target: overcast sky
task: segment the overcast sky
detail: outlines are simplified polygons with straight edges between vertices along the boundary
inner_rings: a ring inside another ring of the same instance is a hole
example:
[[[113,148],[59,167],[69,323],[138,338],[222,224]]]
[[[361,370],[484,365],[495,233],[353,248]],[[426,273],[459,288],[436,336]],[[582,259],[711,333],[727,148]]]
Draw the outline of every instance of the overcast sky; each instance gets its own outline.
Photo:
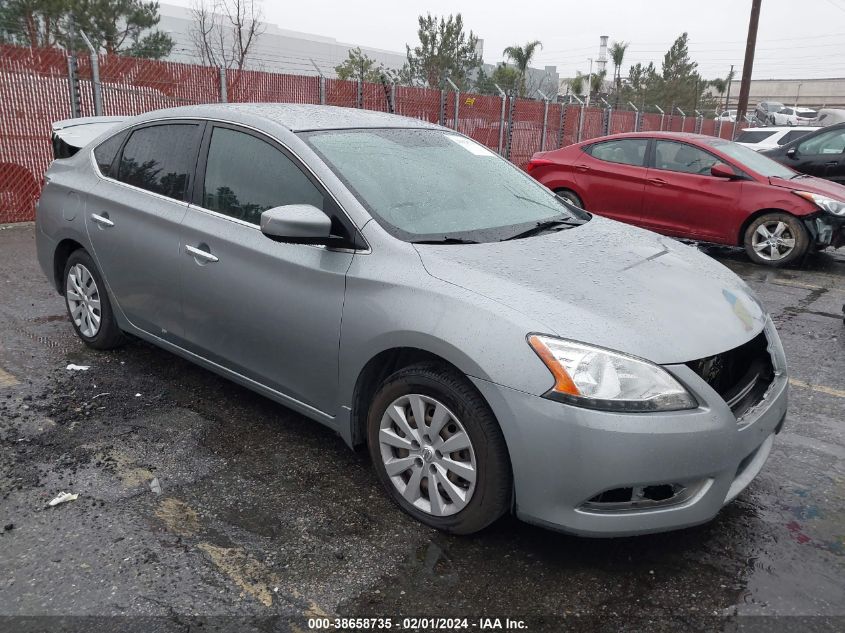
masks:
[[[292,2],[285,0],[263,0],[265,21],[286,29],[333,37],[343,42],[403,52],[407,43],[415,45],[418,14],[426,11],[437,15],[462,12],[465,26],[484,40],[484,62],[500,62],[503,47],[537,39],[544,44],[533,66],[556,65],[563,78],[589,70],[588,57],[598,57],[599,35],[631,43],[623,66],[624,74],[632,63],[654,61],[659,70],[664,53],[680,33],[689,32],[691,54],[706,79],[726,75],[732,63],[741,74],[751,0],[672,1],[620,0],[547,0],[539,2],[487,0],[429,0],[425,5],[399,0],[320,0],[309,2]],[[845,77],[845,0],[763,0],[753,75],[755,79]],[[164,0],[168,3],[190,7],[194,0]]]

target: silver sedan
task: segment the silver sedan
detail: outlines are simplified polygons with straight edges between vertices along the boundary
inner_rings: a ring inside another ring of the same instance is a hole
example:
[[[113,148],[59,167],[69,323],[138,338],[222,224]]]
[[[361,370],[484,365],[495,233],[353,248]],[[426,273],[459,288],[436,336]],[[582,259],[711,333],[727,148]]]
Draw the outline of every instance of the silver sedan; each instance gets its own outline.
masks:
[[[352,447],[366,444],[386,493],[408,514],[432,527],[471,534],[511,510],[524,520],[583,535],[610,536],[670,530],[709,521],[760,472],[787,412],[787,380],[784,353],[772,322],[746,285],[727,269],[689,247],[652,233],[590,215],[558,198],[511,164],[461,134],[426,122],[374,112],[317,106],[256,104],[194,106],[154,112],[118,123],[49,168],[37,213],[37,249],[43,270],[66,300],[70,320],[82,341],[96,349],[114,348],[130,334],[176,353],[329,426]]]

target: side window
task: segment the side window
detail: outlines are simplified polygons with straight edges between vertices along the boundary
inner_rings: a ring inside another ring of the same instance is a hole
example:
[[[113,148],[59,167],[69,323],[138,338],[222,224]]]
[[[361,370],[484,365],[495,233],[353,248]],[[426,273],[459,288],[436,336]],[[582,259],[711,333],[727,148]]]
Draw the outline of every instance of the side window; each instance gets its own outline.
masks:
[[[116,156],[127,135],[127,132],[122,132],[104,141],[94,149],[94,157],[98,168],[101,174],[108,177],[112,176],[111,170]]]
[[[655,147],[655,168],[685,173],[705,175],[709,175],[711,167],[719,161],[715,156],[694,146],[679,142],[658,140]]]
[[[619,139],[621,140],[608,141],[595,144],[589,147],[587,151],[592,156],[597,159],[610,162],[626,164],[636,166],[644,166],[646,149],[648,144],[648,139]]]
[[[202,197],[202,207],[254,224],[259,224],[261,213],[270,208],[290,204],[311,204],[323,210],[324,197],[318,189],[293,161],[271,144],[246,133],[220,127],[214,127],[208,151]]]
[[[801,154],[839,154],[845,152],[845,129],[839,129],[820,134],[812,138],[799,143],[798,150]]]
[[[777,141],[778,145],[784,145],[789,143],[796,139],[806,135],[808,132],[801,130],[794,130],[786,133],[781,139]]]
[[[119,165],[117,178],[122,182],[179,200],[185,200],[190,177],[196,161],[195,153],[198,128],[197,124],[165,124],[140,128],[133,131],[123,150]]]

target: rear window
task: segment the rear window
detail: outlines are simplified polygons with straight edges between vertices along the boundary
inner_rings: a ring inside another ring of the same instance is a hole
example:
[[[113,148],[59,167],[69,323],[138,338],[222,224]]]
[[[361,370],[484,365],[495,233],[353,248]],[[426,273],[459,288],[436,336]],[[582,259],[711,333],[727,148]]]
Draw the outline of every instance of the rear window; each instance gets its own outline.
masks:
[[[112,177],[112,167],[116,156],[127,135],[127,132],[121,132],[100,144],[94,151],[94,157],[100,172],[103,176]]]
[[[758,143],[770,137],[775,133],[774,131],[760,130],[756,130],[752,131],[743,131],[736,140],[736,142],[743,143]]]
[[[811,111],[803,111],[797,112],[797,114],[799,118],[811,119],[816,117],[818,113],[815,111],[809,110]]]
[[[196,149],[198,133],[198,124],[165,124],[140,128],[133,131],[122,152],[117,177],[120,181],[155,193],[179,200],[185,200],[190,175],[193,171],[196,161]]]
[[[784,145],[788,143],[809,133],[809,130],[794,130],[788,132],[778,141],[778,145]]]

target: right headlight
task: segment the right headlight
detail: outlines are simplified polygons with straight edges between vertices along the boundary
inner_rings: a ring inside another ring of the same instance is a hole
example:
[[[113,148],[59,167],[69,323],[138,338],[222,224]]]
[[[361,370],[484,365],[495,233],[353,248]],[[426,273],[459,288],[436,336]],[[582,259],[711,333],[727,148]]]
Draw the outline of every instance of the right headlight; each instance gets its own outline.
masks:
[[[698,404],[691,394],[672,376],[664,369],[653,363],[617,352],[554,337],[533,334],[528,336],[528,342],[555,378],[555,384],[546,397],[582,407],[624,412],[648,412],[681,410],[695,408]]]
[[[834,215],[841,216],[845,216],[845,202],[840,201],[832,198],[811,192],[801,191],[794,191],[795,194],[815,204],[817,207]]]

